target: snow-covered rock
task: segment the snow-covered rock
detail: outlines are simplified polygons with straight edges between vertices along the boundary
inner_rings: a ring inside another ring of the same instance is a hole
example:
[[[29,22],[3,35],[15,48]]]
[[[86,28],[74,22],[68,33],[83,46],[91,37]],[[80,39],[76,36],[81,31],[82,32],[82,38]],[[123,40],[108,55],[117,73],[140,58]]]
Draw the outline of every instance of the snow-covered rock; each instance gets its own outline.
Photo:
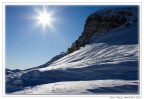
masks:
[[[100,35],[106,33],[111,30],[115,28],[119,27],[123,25],[123,26],[127,27],[137,21],[138,15],[138,8],[136,7],[129,7],[125,8],[121,8],[109,9],[100,10],[94,13],[89,16],[88,17],[85,24],[84,29],[84,31],[83,31],[81,36],[74,42],[68,50],[69,53],[75,52],[74,51],[79,49],[79,48],[84,46],[89,43],[90,40],[92,36],[96,34],[96,35]]]

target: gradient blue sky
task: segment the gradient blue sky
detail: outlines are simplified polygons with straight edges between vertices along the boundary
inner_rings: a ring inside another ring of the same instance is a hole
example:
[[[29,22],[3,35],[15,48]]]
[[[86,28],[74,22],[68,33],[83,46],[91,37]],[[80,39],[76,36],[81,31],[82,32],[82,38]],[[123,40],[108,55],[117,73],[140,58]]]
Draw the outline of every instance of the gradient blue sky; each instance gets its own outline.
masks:
[[[73,42],[80,36],[83,30],[86,19],[90,14],[100,9],[112,7],[115,7],[113,6],[56,6],[58,5],[54,6],[50,5],[52,6],[47,6],[48,11],[54,11],[53,18],[56,18],[55,22],[52,23],[56,30],[57,31],[53,31],[51,28],[47,27],[45,33],[41,25],[35,28],[35,26],[37,22],[34,18],[37,14],[35,10],[36,9],[42,9],[42,6],[6,6],[6,68],[13,69],[24,69],[33,67],[38,66],[45,63],[50,60],[50,59],[56,55],[60,54],[60,52],[66,51],[68,47],[70,47]]]

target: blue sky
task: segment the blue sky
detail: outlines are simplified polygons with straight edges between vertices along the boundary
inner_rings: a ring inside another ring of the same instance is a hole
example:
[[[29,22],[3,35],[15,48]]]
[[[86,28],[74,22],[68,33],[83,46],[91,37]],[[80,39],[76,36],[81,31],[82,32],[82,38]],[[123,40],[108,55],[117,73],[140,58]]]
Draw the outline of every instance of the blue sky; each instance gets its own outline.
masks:
[[[54,12],[52,16],[55,20],[50,23],[54,26],[55,30],[49,27],[46,27],[45,31],[43,30],[42,25],[37,25],[39,26],[35,27],[38,22],[33,18],[38,15],[37,14],[36,9],[38,9],[42,10],[43,6],[6,6],[6,68],[13,69],[24,69],[33,67],[38,66],[45,63],[50,60],[50,59],[56,55],[60,54],[60,52],[62,52],[66,51],[68,47],[70,47],[73,42],[80,36],[84,28],[84,25],[87,17],[92,13],[100,9],[112,7],[113,6],[60,6],[51,6],[53,5],[45,7],[49,10],[48,11]]]

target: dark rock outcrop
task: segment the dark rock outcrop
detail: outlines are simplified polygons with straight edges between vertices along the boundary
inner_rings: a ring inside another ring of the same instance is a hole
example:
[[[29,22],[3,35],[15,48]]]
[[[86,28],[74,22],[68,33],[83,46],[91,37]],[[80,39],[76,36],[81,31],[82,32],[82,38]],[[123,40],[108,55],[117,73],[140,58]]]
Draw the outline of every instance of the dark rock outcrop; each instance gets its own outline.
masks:
[[[68,48],[68,53],[70,53],[74,52],[74,51],[79,49],[79,48],[84,46],[89,43],[91,38],[92,38],[92,36],[96,34],[96,35],[100,35],[105,33],[115,28],[119,27],[123,25],[126,27],[128,27],[130,25],[131,21],[136,22],[137,16],[135,15],[138,15],[133,13],[138,11],[137,7],[129,7],[127,8],[120,8],[106,9],[100,10],[94,13],[89,16],[88,17],[84,26],[84,29],[80,37],[72,44],[70,48]]]

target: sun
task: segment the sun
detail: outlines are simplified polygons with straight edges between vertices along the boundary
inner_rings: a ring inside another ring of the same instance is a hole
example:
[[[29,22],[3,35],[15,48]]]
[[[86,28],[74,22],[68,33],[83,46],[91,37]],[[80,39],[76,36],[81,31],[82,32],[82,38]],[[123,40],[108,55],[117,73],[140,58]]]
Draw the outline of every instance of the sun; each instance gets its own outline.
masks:
[[[43,25],[43,26],[50,25],[52,20],[51,16],[50,15],[50,14],[45,11],[41,13],[39,13],[38,19],[39,23]]]
[[[44,5],[41,10],[37,9],[36,13],[37,11],[37,16],[36,14],[35,18],[37,22],[36,27],[38,26],[42,26],[42,27],[44,31],[48,28],[50,29],[48,30],[52,30],[53,29],[54,30],[53,22],[54,20],[54,15],[53,17],[54,12],[50,11],[48,11],[48,10]]]

